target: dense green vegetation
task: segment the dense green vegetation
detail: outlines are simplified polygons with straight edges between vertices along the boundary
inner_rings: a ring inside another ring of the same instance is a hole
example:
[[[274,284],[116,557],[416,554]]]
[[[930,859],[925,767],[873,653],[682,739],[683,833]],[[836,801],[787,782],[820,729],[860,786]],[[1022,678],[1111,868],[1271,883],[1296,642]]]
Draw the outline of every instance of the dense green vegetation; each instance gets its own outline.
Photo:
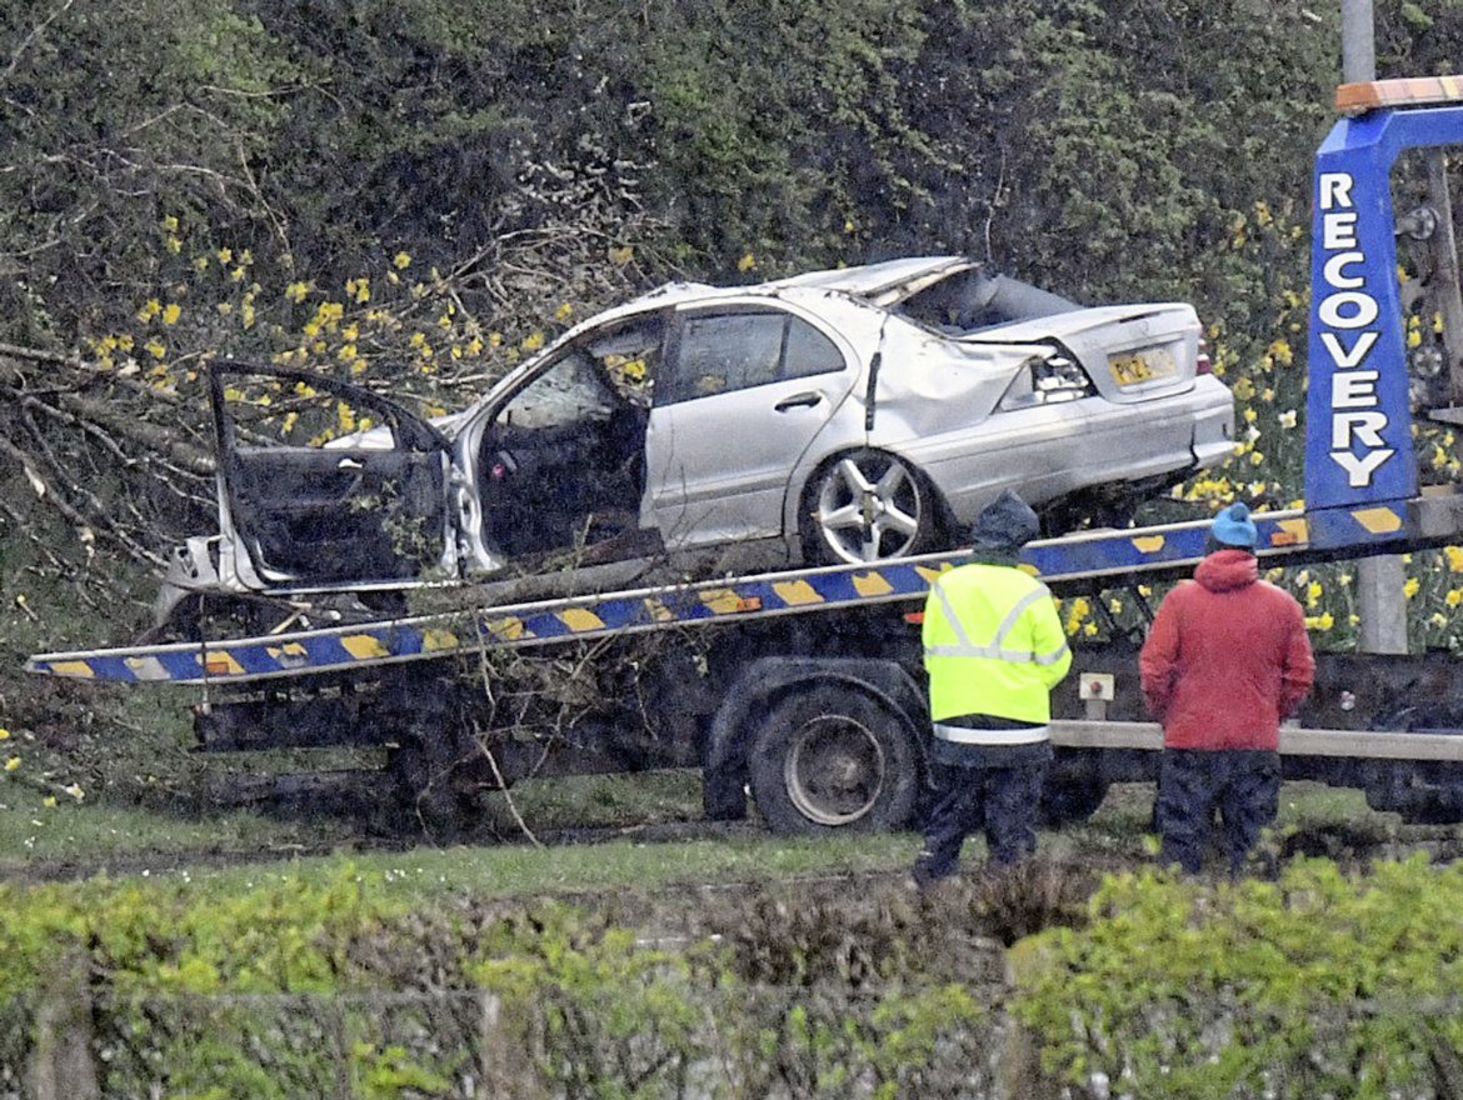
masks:
[[[1213,313],[1233,294],[1236,273],[1222,255],[1234,222],[1262,199],[1281,212],[1305,210],[1308,154],[1327,122],[1337,63],[1335,12],[1243,3],[1098,4],[1089,0],[1030,0],[995,6],[855,0],[826,7],[728,0],[479,4],[458,0],[340,5],[259,0],[25,2],[6,6],[0,33],[8,57],[0,119],[15,152],[0,184],[0,248],[10,268],[3,333],[24,343],[49,338],[69,348],[78,336],[129,317],[169,272],[164,222],[175,217],[190,246],[248,248],[259,262],[288,254],[303,275],[332,286],[398,249],[447,272],[508,233],[569,227],[636,250],[642,279],[682,273],[725,278],[746,253],[772,271],[918,251],[968,251],[1080,297],[1195,296]],[[1454,3],[1384,6],[1384,63],[1417,73],[1455,56],[1463,19]]]
[[[1147,874],[1110,879],[1092,899],[1090,927],[1049,932],[1022,947],[1032,964],[1018,1013],[1044,1039],[1047,1064],[1080,1081],[1099,1073],[1137,1094],[1172,1097],[1448,1095],[1463,1068],[1463,1016],[1458,1005],[1460,928],[1456,915],[1463,896],[1463,865],[1435,868],[1416,858],[1401,864],[1379,864],[1368,878],[1346,878],[1330,863],[1302,861],[1289,867],[1277,883],[1249,881],[1207,892]]]
[[[74,887],[0,888],[0,1070],[15,1073],[49,1033],[27,1026],[53,997],[88,997],[87,1027],[108,1095],[146,1095],[151,1084],[192,1095],[479,1095],[472,1083],[497,1069],[523,1089],[536,1080],[569,1097],[760,1097],[1056,1095],[1059,1080],[1076,1096],[1299,1097],[1450,1096],[1463,1052],[1457,991],[1460,871],[1412,859],[1348,878],[1326,861],[1296,861],[1276,883],[1207,884],[1146,874],[1109,879],[1086,905],[1087,875],[1036,864],[1015,875],[978,876],[930,898],[893,883],[781,884],[697,894],[628,891],[586,909],[544,900],[486,901],[448,886],[425,890],[402,873],[343,866],[261,877],[242,892],[236,882],[92,883]],[[1000,944],[1014,942],[1009,973]]]

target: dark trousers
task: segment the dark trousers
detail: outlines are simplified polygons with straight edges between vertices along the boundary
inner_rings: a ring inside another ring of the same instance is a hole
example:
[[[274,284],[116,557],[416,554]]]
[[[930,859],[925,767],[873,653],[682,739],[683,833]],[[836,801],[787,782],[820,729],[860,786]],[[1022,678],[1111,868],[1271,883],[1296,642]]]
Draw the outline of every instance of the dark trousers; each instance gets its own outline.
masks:
[[[1046,763],[1011,766],[958,766],[934,763],[931,770],[936,792],[924,830],[924,845],[914,869],[916,881],[924,885],[947,877],[957,870],[961,848],[968,834],[984,829],[992,860],[999,865],[1013,865],[1035,852],[1037,815]]]
[[[1262,830],[1272,824],[1277,814],[1280,783],[1280,760],[1277,752],[1232,750],[1211,751],[1164,749],[1162,758],[1156,812],[1164,863],[1178,863],[1186,873],[1197,873],[1202,869],[1216,807],[1220,814],[1223,845],[1233,874],[1241,871]]]

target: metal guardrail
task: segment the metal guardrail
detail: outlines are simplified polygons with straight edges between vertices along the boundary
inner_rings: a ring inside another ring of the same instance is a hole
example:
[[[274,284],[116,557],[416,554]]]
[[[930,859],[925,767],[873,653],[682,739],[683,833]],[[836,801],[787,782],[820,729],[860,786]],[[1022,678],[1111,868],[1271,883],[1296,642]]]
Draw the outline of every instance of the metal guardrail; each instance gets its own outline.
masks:
[[[1463,735],[1400,732],[1302,728],[1281,728],[1279,750],[1283,755],[1436,761],[1463,763]],[[1162,729],[1157,723],[1089,720],[1053,720],[1050,725],[1052,743],[1058,747],[1124,749],[1156,751],[1163,748]]]

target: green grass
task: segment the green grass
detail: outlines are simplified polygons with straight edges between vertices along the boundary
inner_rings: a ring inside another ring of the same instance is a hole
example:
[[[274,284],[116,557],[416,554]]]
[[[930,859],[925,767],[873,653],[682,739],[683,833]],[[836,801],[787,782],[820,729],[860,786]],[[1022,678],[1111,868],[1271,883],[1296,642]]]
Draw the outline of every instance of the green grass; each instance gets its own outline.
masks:
[[[55,806],[45,806],[44,794],[12,782],[0,789],[0,874],[18,872],[41,865],[72,864],[93,869],[109,860],[130,861],[151,855],[172,859],[228,853],[264,854],[318,846],[349,834],[343,823],[327,821],[308,825],[276,821],[244,813],[199,817],[182,817],[140,808],[86,802],[78,804],[61,794]]]
[[[166,881],[184,877],[199,888],[229,894],[264,884],[293,880],[324,882],[333,878],[347,862],[363,873],[382,876],[388,892],[415,900],[486,899],[533,895],[650,891],[673,886],[766,881],[902,869],[911,865],[919,842],[914,835],[908,833],[821,838],[739,837],[731,839],[649,843],[622,842],[537,849],[521,845],[480,848],[415,849],[400,853],[360,853],[231,868],[170,870],[154,876]]]
[[[637,774],[575,776],[549,780],[532,780],[516,783],[511,792],[512,800],[527,824],[536,831],[578,828],[611,828],[634,824],[700,821],[702,810],[700,773],[690,769],[657,771]],[[487,817],[498,832],[510,836],[515,827],[505,794],[495,793],[487,796]]]
[[[442,848],[423,846],[400,852],[344,851],[334,855],[269,860],[262,857],[352,842],[346,825],[335,821],[296,825],[242,813],[187,819],[141,809],[65,802],[45,808],[37,794],[13,783],[0,797],[0,874],[75,864],[80,874],[110,868],[111,876],[185,882],[228,893],[283,879],[327,880],[346,863],[385,879],[389,889],[413,898],[499,898],[517,895],[597,893],[661,889],[680,884],[760,882],[863,872],[898,872],[910,866],[919,843],[913,834],[788,838],[752,831],[716,839],[648,842],[629,840],[536,849],[524,843]],[[641,776],[601,776],[529,783],[514,791],[520,810],[535,830],[697,819],[700,783],[693,772],[667,772]],[[1153,796],[1151,784],[1117,785],[1090,823],[1043,835],[1041,851],[1046,857],[1101,867],[1150,861],[1145,837]],[[1396,818],[1368,810],[1360,792],[1296,783],[1283,788],[1280,831],[1336,829],[1382,840],[1396,833]],[[983,843],[974,839],[966,848],[967,867],[983,860]],[[223,867],[208,858],[220,854],[262,859]]]

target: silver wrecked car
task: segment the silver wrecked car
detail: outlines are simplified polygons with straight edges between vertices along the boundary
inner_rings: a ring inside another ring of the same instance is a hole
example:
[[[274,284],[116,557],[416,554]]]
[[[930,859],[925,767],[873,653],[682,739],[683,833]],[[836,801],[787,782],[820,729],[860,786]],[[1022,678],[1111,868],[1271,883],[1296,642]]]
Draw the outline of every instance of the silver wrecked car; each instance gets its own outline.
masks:
[[[486,575],[574,550],[582,563],[734,545],[762,547],[767,564],[873,562],[955,544],[981,506],[1011,487],[1047,517],[1054,534],[1084,518],[1112,523],[1137,501],[1233,453],[1233,402],[1202,354],[1199,322],[1188,304],[1083,307],[955,256],[905,259],[733,288],[674,283],[585,321],[509,374],[468,410],[429,421],[358,387],[299,371],[226,362],[213,367],[212,392],[219,447],[220,536],[194,539],[177,553],[159,609],[164,614],[187,592],[296,594],[404,586],[420,577]],[[362,429],[316,445],[271,445],[243,423],[264,401],[251,396],[250,379],[338,401]]]

